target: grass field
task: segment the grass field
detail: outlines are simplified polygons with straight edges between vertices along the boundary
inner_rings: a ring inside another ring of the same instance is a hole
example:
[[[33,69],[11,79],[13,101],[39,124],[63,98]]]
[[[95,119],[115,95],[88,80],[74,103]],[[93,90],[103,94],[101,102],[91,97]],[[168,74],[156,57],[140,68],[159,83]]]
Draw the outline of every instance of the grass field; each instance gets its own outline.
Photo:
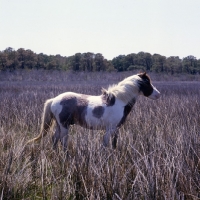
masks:
[[[101,87],[106,87],[110,84],[116,83],[126,77],[131,75],[131,72],[123,73],[82,73],[35,71],[30,72],[19,72],[11,73],[0,73],[0,199],[65,199],[69,200],[76,199],[124,199],[166,199],[170,200],[177,199],[200,199],[200,76],[184,76],[174,77],[155,74],[151,75],[154,84],[163,95],[157,102],[144,97],[139,98],[125,124],[120,130],[118,145],[116,150],[102,148],[102,141],[103,131],[95,131],[84,129],[78,126],[71,126],[68,149],[68,157],[64,154],[60,145],[57,151],[52,150],[51,133],[44,138],[44,147],[40,144],[29,145],[23,153],[24,146],[27,140],[39,134],[41,114],[45,100],[66,91],[96,95],[100,94]]]

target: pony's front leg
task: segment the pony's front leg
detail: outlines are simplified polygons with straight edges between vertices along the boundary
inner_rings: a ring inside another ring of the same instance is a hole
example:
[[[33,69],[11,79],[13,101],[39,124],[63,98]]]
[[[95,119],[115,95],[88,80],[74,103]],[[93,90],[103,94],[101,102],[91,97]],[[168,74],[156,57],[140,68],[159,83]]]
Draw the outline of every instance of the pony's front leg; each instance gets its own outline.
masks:
[[[66,151],[67,150],[67,146],[68,134],[68,129],[63,127],[61,127],[60,130],[60,140],[63,147],[63,150]]]
[[[114,133],[116,129],[111,128],[107,128],[109,129],[106,129],[106,132],[104,136],[103,137],[103,145],[106,147],[110,146],[109,145],[111,135],[112,137],[113,131]]]

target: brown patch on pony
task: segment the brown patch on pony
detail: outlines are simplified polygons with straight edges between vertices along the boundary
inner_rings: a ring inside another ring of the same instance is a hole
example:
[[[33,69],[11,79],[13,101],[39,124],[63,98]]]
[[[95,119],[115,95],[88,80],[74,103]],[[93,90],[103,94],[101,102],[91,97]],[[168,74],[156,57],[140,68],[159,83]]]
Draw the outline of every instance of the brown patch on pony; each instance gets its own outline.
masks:
[[[92,112],[94,117],[99,118],[101,118],[103,116],[104,110],[105,110],[103,106],[96,106],[93,110]]]
[[[71,95],[67,95],[61,100],[60,105],[61,105],[63,106],[62,110],[59,115],[60,121],[62,125],[66,128],[68,128],[68,126],[76,123],[77,121],[80,125],[84,126],[87,126],[85,118],[85,116],[87,113],[88,99],[87,101],[88,95],[83,95],[80,97],[75,96]]]
[[[141,73],[137,75],[143,80],[138,80],[139,90],[143,92],[144,96],[148,97],[149,96],[151,95],[153,91],[153,87],[152,87],[150,78],[146,73],[147,72]]]
[[[136,101],[136,99],[133,99],[132,101],[127,104],[124,108],[123,116],[117,126],[119,128],[123,125],[129,113],[131,112],[132,108],[134,105]]]
[[[102,95],[101,96],[103,104],[106,104],[108,106],[113,106],[115,103],[115,99],[116,99],[114,95],[110,93],[110,95],[107,91],[107,89],[106,91],[103,87],[102,90]]]

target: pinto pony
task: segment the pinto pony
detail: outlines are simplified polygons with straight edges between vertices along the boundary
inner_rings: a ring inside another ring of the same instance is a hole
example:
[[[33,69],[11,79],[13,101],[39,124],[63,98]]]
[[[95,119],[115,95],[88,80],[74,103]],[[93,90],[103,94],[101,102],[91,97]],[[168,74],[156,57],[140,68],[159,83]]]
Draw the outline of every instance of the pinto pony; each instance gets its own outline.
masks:
[[[78,124],[83,127],[90,129],[104,129],[107,131],[103,137],[103,144],[105,147],[109,145],[110,138],[112,138],[112,144],[113,148],[116,148],[117,141],[118,135],[118,130],[125,121],[132,108],[135,103],[138,96],[143,95],[151,99],[155,100],[160,97],[160,93],[152,84],[149,76],[145,73],[141,73],[126,78],[122,81],[115,85],[109,86],[107,90],[102,88],[102,94],[98,96],[94,96],[69,92],[63,93],[54,98],[47,100],[44,106],[44,110],[42,118],[41,133],[35,138],[29,140],[27,144],[33,142],[38,141],[47,134],[51,126],[53,121],[56,121],[56,129],[55,133],[52,138],[53,142],[53,148],[56,148],[59,139],[65,151],[67,148],[67,142],[69,125]]]

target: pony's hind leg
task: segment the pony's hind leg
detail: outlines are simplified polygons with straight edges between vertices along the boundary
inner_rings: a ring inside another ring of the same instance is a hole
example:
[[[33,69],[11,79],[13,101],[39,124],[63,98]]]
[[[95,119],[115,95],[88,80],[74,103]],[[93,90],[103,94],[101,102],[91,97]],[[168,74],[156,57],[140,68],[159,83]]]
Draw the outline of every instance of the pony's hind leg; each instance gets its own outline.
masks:
[[[60,127],[60,138],[59,136],[60,140],[60,141],[63,147],[63,150],[66,151],[67,150],[67,146],[68,134],[68,128]]]
[[[58,141],[60,137],[60,128],[58,123],[56,126],[56,129],[54,135],[52,136],[53,148],[55,150],[57,146]]]
[[[112,145],[113,149],[116,149],[117,141],[119,132],[118,134],[118,131],[119,130],[115,131],[112,137]]]

